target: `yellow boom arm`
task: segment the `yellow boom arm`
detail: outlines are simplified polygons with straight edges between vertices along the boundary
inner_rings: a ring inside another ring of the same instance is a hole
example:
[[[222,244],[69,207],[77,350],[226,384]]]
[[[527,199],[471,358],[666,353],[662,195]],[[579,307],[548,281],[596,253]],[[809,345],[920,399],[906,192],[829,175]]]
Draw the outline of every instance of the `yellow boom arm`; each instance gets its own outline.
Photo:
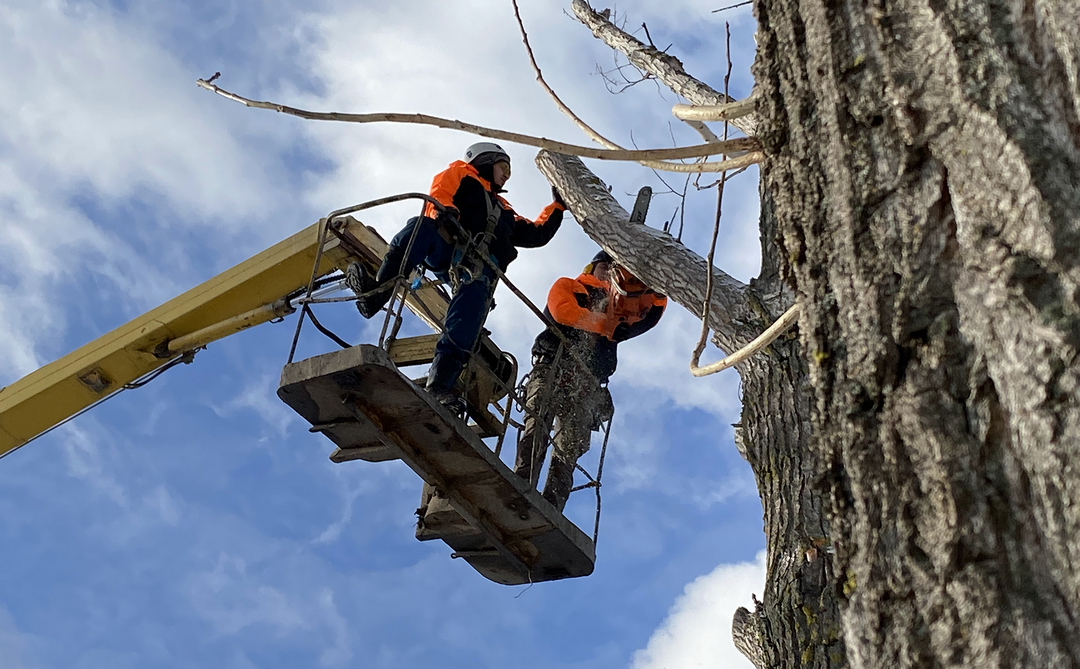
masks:
[[[293,312],[284,297],[308,285],[317,252],[320,224],[315,224],[126,324],[0,390],[0,457],[7,453],[182,354],[239,331]],[[375,232],[349,216],[339,228],[340,236],[329,235],[316,274],[322,277],[356,259],[372,265],[379,261],[387,245]],[[435,327],[429,313],[441,319],[445,313],[445,300],[433,299],[434,287],[420,290],[426,308],[413,310]],[[410,297],[409,307],[416,307],[417,297]]]

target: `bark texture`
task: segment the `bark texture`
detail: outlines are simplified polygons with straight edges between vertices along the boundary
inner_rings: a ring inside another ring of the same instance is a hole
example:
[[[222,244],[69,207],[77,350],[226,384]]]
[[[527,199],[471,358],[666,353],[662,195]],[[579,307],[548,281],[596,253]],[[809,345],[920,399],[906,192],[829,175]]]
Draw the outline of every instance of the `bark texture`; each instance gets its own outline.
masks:
[[[796,289],[802,309],[800,331],[810,368],[813,447],[832,495],[830,515],[846,648],[853,667],[1080,667],[1080,396],[1080,188],[1079,5],[1073,0],[774,0],[758,1],[758,128],[766,153],[761,185],[778,222],[781,270]]]
[[[761,603],[752,612],[745,609],[734,612],[734,635],[738,646],[757,667],[842,667],[845,661],[830,549],[825,503],[817,477],[820,467],[810,447],[808,369],[795,337],[781,337],[760,355],[736,367],[744,385],[744,406],[735,444],[754,470],[763,504],[763,520],[767,543],[767,578]],[[700,312],[704,291],[706,261],[662,231],[629,222],[629,217],[600,180],[575,157],[543,152],[537,157],[538,167],[563,195],[575,219],[592,238],[649,284],[696,314]],[[729,351],[752,340],[791,304],[791,295],[783,290],[778,275],[767,272],[747,286],[713,267],[714,289],[711,324],[718,345]],[[764,238],[775,239],[768,215],[762,218]],[[771,241],[763,247],[775,251],[776,245]],[[687,383],[701,382],[687,376]]]

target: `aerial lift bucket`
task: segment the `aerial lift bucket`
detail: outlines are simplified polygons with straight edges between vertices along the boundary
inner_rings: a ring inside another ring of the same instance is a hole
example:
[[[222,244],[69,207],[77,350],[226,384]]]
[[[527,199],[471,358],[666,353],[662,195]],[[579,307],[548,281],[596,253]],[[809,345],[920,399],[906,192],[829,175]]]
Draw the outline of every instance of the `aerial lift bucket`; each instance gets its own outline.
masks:
[[[455,416],[400,372],[385,349],[371,345],[361,345],[290,363],[283,369],[278,396],[312,425],[311,432],[321,432],[338,445],[335,461],[360,460],[376,462],[400,458],[441,496],[425,495],[425,505],[442,506],[426,517],[443,521],[419,526],[416,536],[422,540],[440,538],[483,576],[498,583],[514,585],[590,575],[595,563],[594,542],[560,513],[527,482],[513,473],[463,420]]]

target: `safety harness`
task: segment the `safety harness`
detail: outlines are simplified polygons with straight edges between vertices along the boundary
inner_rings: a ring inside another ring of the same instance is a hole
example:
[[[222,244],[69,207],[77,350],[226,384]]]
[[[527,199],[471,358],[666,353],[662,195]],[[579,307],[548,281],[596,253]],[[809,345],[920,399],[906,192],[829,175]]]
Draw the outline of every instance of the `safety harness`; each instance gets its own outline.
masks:
[[[482,234],[465,236],[455,248],[451,265],[448,272],[453,289],[457,291],[461,286],[483,278],[485,261],[490,255],[490,243],[494,238],[497,225],[503,211],[494,194],[485,190],[485,203],[487,207],[486,227]],[[492,287],[498,278],[491,278]]]

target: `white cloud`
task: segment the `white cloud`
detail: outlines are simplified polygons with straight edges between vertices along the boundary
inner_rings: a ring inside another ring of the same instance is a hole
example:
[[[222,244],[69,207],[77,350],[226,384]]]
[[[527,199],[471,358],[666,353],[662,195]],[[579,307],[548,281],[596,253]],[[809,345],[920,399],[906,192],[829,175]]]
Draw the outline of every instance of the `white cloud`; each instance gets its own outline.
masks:
[[[762,590],[765,579],[765,554],[762,550],[753,562],[720,565],[714,571],[691,582],[669,610],[667,617],[649,640],[645,648],[634,653],[631,669],[706,668],[731,669],[742,667],[752,669],[753,665],[735,648],[730,632],[732,617],[739,606],[753,608],[751,593]]]
[[[223,554],[218,557],[213,568],[196,574],[188,579],[186,591],[196,613],[209,623],[218,636],[236,638],[246,631],[263,637],[268,631],[275,642],[290,638],[295,643],[316,648],[320,666],[337,666],[347,663],[353,655],[349,621],[342,615],[335,601],[335,590],[318,584],[319,578],[309,578],[309,574],[279,573],[275,567],[275,554],[287,547],[274,543],[263,545],[260,537],[253,536],[256,545],[244,546],[245,553],[258,553],[268,549],[270,553],[249,560],[234,554]],[[306,564],[308,570],[312,566],[309,554],[289,552],[295,569]]]
[[[324,649],[320,656],[320,664],[324,666],[338,665],[347,662],[352,656],[348,624],[344,617],[339,612],[335,604],[333,591],[328,588],[324,588],[319,595],[318,603],[321,611],[325,617],[325,622],[333,636],[333,644],[329,647]]]
[[[70,314],[61,307],[67,290],[91,291],[100,278],[107,287],[99,297],[102,302],[118,304],[133,316],[180,292],[191,264],[179,243],[194,226],[218,239],[207,247],[225,253],[238,234],[246,230],[255,241],[243,238],[234,246],[259,248],[277,236],[257,219],[270,211],[281,211],[284,198],[273,182],[282,178],[281,159],[252,140],[212,97],[193,86],[193,76],[144,29],[105,7],[86,2],[17,0],[0,5],[0,59],[6,64],[0,86],[0,234],[0,276],[6,295],[0,302],[0,384],[25,373],[64,351],[63,338]]]
[[[32,159],[38,173],[69,188],[83,184],[109,198],[131,197],[144,187],[162,193],[171,205],[204,216],[249,210],[258,205],[258,189],[249,186],[264,177],[242,158],[234,135],[207,112],[189,73],[147,35],[106,8],[83,2],[22,0],[0,7],[0,29],[5,75],[0,81],[0,113],[5,117],[4,134],[17,149],[17,157]]]
[[[343,505],[341,517],[330,525],[325,528],[314,541],[315,544],[322,544],[335,542],[340,538],[343,531],[349,524],[352,519],[356,500],[363,491],[363,487],[358,487],[345,493],[345,502]]]
[[[67,457],[67,467],[70,475],[87,483],[97,492],[105,496],[118,506],[128,508],[128,493],[116,479],[107,454],[102,452],[101,445],[86,428],[72,424],[68,424],[60,428],[68,437],[63,444]]]

